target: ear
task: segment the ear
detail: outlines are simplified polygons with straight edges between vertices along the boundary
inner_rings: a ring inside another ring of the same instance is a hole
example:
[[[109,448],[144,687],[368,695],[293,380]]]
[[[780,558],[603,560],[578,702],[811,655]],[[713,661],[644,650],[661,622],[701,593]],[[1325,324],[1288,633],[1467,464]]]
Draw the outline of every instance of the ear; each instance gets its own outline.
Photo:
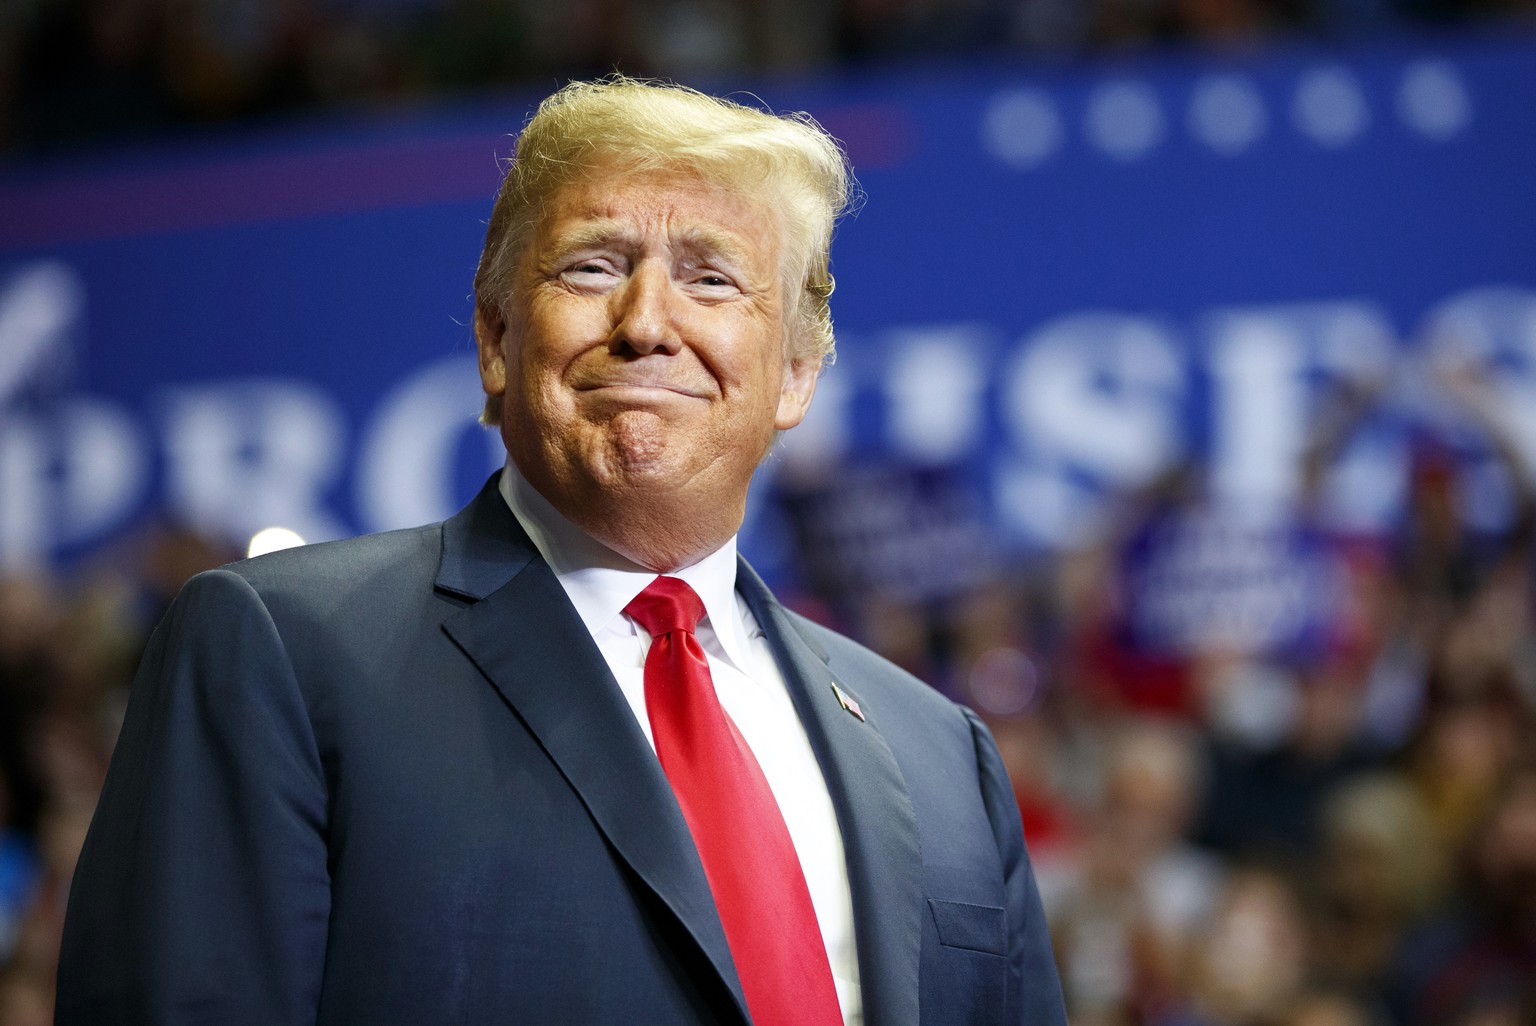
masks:
[[[808,411],[823,364],[819,359],[808,357],[795,357],[788,361],[785,367],[774,425],[776,430],[783,431],[797,426],[804,418]]]
[[[498,397],[504,394],[506,386],[506,359],[503,343],[506,326],[501,312],[492,304],[477,303],[474,321],[474,330],[477,344],[479,369],[484,392],[489,396]]]

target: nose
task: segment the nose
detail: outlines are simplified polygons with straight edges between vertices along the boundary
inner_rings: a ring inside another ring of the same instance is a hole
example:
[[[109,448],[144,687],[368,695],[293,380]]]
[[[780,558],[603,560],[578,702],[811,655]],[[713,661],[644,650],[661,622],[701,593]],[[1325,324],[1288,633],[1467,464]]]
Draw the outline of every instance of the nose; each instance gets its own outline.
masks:
[[[610,338],[610,349],[616,352],[629,351],[642,356],[656,352],[676,353],[681,345],[677,322],[676,290],[666,267],[656,261],[642,261],[624,285],[613,294],[615,328]]]

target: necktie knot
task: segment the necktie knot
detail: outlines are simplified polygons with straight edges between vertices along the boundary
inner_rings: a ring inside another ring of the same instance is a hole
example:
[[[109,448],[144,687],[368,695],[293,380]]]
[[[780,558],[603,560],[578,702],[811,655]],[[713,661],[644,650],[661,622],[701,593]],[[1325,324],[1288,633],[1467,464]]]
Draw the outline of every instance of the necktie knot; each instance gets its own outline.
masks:
[[[702,601],[690,586],[680,578],[661,576],[653,581],[625,607],[624,611],[654,637],[680,630],[692,634],[705,613]]]

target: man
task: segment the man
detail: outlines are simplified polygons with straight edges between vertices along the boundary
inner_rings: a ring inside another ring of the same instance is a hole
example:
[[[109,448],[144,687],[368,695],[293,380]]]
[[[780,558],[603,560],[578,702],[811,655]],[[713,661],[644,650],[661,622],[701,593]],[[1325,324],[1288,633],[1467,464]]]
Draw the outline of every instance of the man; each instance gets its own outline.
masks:
[[[476,281],[476,330],[488,422],[500,424],[509,463],[467,508],[444,524],[278,553],[201,575],[186,587],[149,646],[71,898],[59,984],[59,1023],[530,1023],[1063,1023],[1058,983],[1010,787],[991,738],[975,717],[851,642],[784,610],[734,551],[749,481],[777,435],[802,420],[831,346],[829,244],[850,183],[837,145],[808,121],[775,117],[681,89],[619,80],[570,86],[545,102],[524,131],[497,201]]]

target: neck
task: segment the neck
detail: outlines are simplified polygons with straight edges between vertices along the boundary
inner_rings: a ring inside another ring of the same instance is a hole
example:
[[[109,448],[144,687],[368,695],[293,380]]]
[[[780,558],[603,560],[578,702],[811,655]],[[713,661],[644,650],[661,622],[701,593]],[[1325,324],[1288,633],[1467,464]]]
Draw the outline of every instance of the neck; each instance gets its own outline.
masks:
[[[603,492],[560,512],[594,539],[640,565],[658,573],[669,573],[696,563],[725,544],[738,530],[745,512],[744,499],[727,509],[653,496],[616,496]]]
[[[551,545],[583,565],[599,565],[628,570],[643,569],[658,573],[671,573],[693,565],[730,542],[738,530],[745,512],[745,498],[723,510],[720,503],[657,495],[655,489],[632,489],[633,494],[616,494],[610,488],[588,488],[577,494],[541,486],[537,479],[523,474],[515,462],[509,460],[501,485],[502,494],[526,524],[532,524]],[[558,502],[549,498],[551,491],[560,498]]]

